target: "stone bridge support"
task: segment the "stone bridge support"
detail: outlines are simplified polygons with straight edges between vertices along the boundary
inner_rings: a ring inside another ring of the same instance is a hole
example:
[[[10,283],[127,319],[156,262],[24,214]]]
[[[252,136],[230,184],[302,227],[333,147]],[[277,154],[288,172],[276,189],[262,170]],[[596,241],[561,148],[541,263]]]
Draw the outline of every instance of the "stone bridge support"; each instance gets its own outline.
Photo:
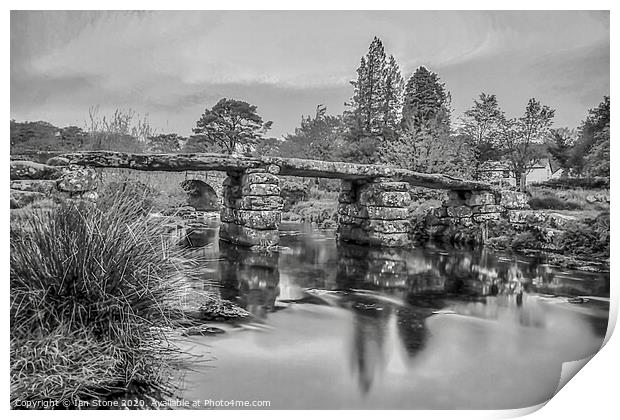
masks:
[[[282,199],[280,195],[279,179],[276,175],[278,167],[270,167],[266,169],[250,169],[240,172],[227,172],[228,176],[223,183],[223,204],[220,215],[220,239],[243,246],[253,246],[268,247],[277,245],[279,241],[279,226],[281,221]]]
[[[338,240],[365,245],[372,245],[394,247],[407,246],[410,242],[409,235],[408,204],[410,200],[408,183],[395,181],[389,178],[376,178],[367,180],[343,180],[339,197],[338,216]]]

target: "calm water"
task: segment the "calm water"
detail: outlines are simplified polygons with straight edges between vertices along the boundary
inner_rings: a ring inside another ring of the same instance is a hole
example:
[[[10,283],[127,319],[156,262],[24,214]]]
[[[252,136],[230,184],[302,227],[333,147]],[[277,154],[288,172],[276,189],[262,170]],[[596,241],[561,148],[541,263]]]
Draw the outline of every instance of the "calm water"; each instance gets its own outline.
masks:
[[[224,298],[234,301],[256,316],[252,323],[241,325],[219,325],[228,332],[217,336],[192,337],[181,344],[186,349],[209,360],[198,365],[185,376],[183,397],[192,400],[270,400],[272,409],[384,408],[423,409],[474,408],[509,409],[535,405],[551,397],[556,389],[563,362],[588,357],[600,348],[606,331],[609,301],[609,275],[559,270],[520,257],[475,251],[431,249],[400,250],[368,248],[337,244],[332,231],[314,231],[307,225],[283,224],[280,253],[261,254],[218,243],[217,226],[192,232],[188,239],[188,257],[201,257],[204,262],[204,280],[193,285],[200,290],[215,282]],[[568,298],[577,296],[588,297],[577,301]]]

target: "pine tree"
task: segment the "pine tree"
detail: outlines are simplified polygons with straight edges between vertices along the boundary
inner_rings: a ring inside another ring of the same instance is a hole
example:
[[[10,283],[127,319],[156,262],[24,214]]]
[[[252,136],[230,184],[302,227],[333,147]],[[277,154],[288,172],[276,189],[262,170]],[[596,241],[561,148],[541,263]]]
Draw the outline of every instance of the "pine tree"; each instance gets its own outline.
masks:
[[[414,73],[406,84],[403,103],[402,129],[415,132],[423,132],[429,134],[434,138],[438,138],[449,134],[450,130],[450,104],[451,100],[450,95],[445,89],[445,85],[441,83],[437,74],[421,66]]]
[[[372,162],[377,160],[376,152],[386,148],[388,143],[397,136],[402,110],[402,95],[404,83],[396,59],[391,55],[388,61],[381,39],[375,37],[370,46],[367,54],[360,60],[360,66],[357,71],[357,80],[351,82],[354,88],[354,93],[350,101],[345,104],[347,108],[344,117],[348,132],[347,138],[353,145],[357,145],[373,155],[362,157],[364,161]]]
[[[346,104],[349,108],[346,113],[347,123],[351,130],[352,138],[371,137],[382,134],[382,120],[383,100],[385,92],[386,57],[383,45],[380,39],[375,37],[371,44],[367,55],[361,59],[360,66],[357,71],[357,80],[351,82],[354,88],[354,93],[350,102]]]
[[[404,80],[401,74],[400,69],[393,55],[391,55],[386,67],[385,86],[385,90],[383,106],[383,129],[384,133],[387,131],[398,132],[400,122],[402,118],[403,95],[404,85]]]

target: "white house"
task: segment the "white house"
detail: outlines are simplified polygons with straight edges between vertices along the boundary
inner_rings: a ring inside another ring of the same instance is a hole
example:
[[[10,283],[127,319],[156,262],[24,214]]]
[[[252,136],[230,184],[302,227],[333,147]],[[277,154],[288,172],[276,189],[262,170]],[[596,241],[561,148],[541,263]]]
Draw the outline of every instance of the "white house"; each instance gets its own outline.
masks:
[[[484,163],[481,167],[481,179],[500,186],[510,186],[514,187],[516,185],[514,177],[509,168],[509,166],[506,162],[498,161],[490,161]],[[538,160],[531,165],[526,176],[526,185],[539,182],[543,182],[552,179],[558,178],[562,175],[562,170],[557,163],[552,159],[543,158]]]

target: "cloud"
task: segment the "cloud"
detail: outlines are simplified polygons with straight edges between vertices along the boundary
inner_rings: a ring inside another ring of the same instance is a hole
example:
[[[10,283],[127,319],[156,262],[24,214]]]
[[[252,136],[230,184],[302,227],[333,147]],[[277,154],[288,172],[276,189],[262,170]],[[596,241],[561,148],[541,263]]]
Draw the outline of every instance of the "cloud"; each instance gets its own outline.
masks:
[[[340,112],[351,93],[348,81],[353,79],[361,57],[375,34],[382,39],[388,53],[395,55],[406,78],[421,64],[438,71],[452,93],[457,111],[463,110],[480,91],[496,91],[508,110],[520,109],[524,92],[535,92],[568,109],[572,119],[594,94],[599,95],[609,84],[609,68],[604,46],[609,43],[609,13],[547,12],[325,11],[77,12],[11,12],[11,117],[25,119],[43,115],[60,124],[82,118],[90,105],[101,104],[103,108],[131,107],[167,121],[170,129],[186,133],[206,105],[224,96],[249,100],[270,113],[279,134],[293,130],[302,113],[311,113],[317,103],[327,103],[333,112]],[[576,70],[584,67],[583,60],[589,61],[587,74]],[[578,90],[572,96],[564,87]]]

